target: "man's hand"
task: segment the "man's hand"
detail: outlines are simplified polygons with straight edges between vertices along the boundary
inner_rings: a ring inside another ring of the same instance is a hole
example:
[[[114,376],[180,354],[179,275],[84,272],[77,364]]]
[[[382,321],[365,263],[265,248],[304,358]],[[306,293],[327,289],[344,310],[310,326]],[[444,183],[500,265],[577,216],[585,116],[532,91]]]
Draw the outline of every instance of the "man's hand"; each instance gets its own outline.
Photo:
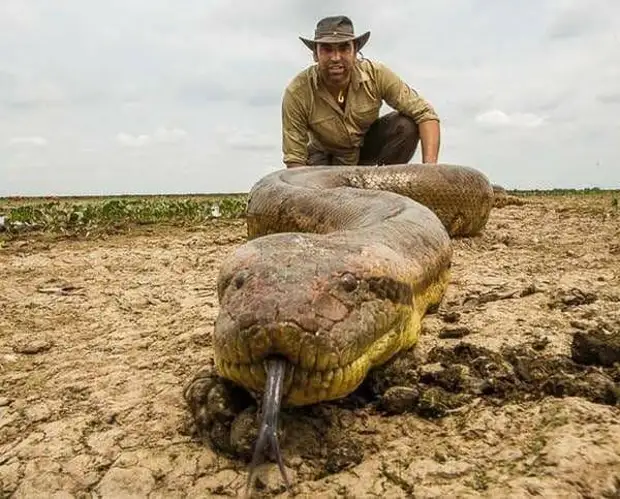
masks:
[[[440,147],[440,125],[438,121],[434,120],[428,120],[418,124],[422,151],[422,163],[434,164],[438,162],[439,151]]]

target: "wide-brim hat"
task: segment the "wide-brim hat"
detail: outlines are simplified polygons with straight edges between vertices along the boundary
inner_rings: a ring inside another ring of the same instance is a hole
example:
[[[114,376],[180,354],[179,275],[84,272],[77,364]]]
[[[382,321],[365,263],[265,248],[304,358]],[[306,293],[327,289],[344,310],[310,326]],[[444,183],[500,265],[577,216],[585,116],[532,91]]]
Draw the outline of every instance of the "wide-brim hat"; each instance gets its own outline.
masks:
[[[340,43],[348,41],[355,41],[359,51],[368,41],[370,36],[370,30],[364,33],[356,36],[354,32],[354,27],[351,19],[346,16],[330,16],[322,19],[317,23],[313,40],[299,36],[300,40],[311,50],[314,50],[316,43]]]

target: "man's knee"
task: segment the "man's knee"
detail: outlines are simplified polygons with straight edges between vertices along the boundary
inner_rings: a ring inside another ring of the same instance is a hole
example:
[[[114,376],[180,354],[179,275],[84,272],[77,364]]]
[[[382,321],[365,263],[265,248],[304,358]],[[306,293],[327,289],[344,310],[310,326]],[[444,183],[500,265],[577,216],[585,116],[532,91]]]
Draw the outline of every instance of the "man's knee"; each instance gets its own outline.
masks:
[[[398,113],[393,116],[392,130],[394,134],[403,138],[407,142],[416,142],[419,137],[419,127],[412,118],[399,113]]]
[[[376,122],[367,133],[363,147],[360,154],[360,164],[385,164],[406,163],[411,159],[417,148],[419,136],[418,127],[414,120],[398,112],[394,111],[383,116]]]

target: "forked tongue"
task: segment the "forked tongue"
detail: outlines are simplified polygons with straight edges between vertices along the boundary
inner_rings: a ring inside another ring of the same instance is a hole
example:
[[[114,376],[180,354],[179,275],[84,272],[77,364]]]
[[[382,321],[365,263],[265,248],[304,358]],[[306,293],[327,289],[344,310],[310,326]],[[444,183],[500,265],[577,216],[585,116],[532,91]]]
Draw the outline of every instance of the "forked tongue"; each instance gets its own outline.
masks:
[[[246,485],[246,497],[250,497],[256,476],[256,468],[262,463],[267,447],[271,446],[281,474],[287,488],[290,489],[290,483],[286,474],[277,435],[278,425],[278,418],[280,410],[287,364],[286,360],[279,358],[269,358],[266,362],[266,381],[262,404],[262,416],[258,435]]]

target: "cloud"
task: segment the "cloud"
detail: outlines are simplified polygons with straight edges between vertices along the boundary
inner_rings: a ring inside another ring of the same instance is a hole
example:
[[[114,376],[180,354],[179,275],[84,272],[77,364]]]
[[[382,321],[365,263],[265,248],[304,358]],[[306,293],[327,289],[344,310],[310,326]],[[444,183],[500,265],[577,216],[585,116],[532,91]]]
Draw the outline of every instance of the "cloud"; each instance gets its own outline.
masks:
[[[475,121],[481,125],[487,127],[506,127],[529,128],[536,128],[544,124],[544,118],[532,113],[520,112],[508,114],[501,110],[497,109],[493,109],[488,111],[481,113],[476,116]]]
[[[597,100],[605,104],[615,104],[620,103],[620,92],[617,92],[612,91],[608,92],[601,93],[597,96]]]
[[[123,146],[130,147],[144,147],[152,142],[151,136],[145,134],[137,135],[136,136],[126,133],[120,132],[122,133],[117,134],[116,139],[119,144]]]
[[[578,38],[607,31],[613,28],[613,22],[609,17],[608,13],[614,8],[611,4],[611,0],[591,0],[587,1],[579,0],[559,0],[552,11],[553,15],[546,30],[546,35],[550,40],[561,39]]]
[[[9,144],[19,146],[23,145],[27,146],[31,146],[40,147],[48,145],[48,141],[46,138],[38,136],[24,136],[22,137],[13,137],[9,139]]]
[[[0,28],[7,30],[24,31],[28,31],[33,30],[37,26],[39,19],[39,12],[35,4],[31,2],[20,0],[3,0],[0,4]]]
[[[172,144],[180,142],[184,140],[187,136],[188,132],[182,129],[178,128],[166,129],[168,128],[158,128],[155,132],[153,136],[154,141],[160,143],[168,143]]]
[[[260,133],[248,130],[239,130],[226,135],[224,139],[226,145],[236,150],[259,151],[277,150],[280,146],[279,137],[270,134]]]
[[[160,127],[152,134],[144,134],[134,135],[123,132],[117,134],[116,139],[119,144],[126,147],[139,148],[154,144],[175,144],[184,140],[188,134],[185,130],[178,128],[167,129],[167,128]]]
[[[59,105],[67,101],[67,97],[65,92],[59,84],[48,78],[38,78],[18,72],[0,71],[0,105],[7,108],[49,107]]]

